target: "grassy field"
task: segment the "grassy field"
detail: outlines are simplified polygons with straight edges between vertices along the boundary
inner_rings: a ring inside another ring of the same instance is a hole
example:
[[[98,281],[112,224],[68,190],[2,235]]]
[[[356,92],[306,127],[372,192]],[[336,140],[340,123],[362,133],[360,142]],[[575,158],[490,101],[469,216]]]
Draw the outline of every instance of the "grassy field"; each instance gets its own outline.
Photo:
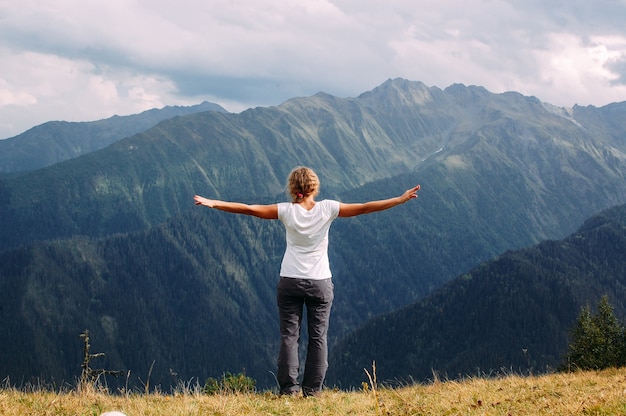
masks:
[[[626,369],[612,369],[598,372],[563,373],[540,376],[508,376],[494,379],[468,378],[462,381],[443,381],[391,389],[381,388],[347,392],[343,391],[325,390],[320,397],[308,398],[278,396],[272,393],[204,395],[197,389],[185,389],[181,392],[169,395],[159,393],[115,395],[92,391],[75,392],[24,391],[10,387],[0,388],[0,416],[29,415],[82,415],[97,416],[107,411],[120,411],[129,416],[150,415],[186,416],[193,415],[443,415],[626,415]]]

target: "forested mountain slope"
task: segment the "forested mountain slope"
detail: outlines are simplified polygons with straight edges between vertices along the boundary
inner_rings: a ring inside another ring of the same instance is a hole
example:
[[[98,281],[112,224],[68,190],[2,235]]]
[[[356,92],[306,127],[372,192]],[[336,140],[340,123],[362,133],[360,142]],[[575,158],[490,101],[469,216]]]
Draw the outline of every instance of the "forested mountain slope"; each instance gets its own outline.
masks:
[[[357,331],[345,337],[334,350],[331,357],[330,383],[359,386],[366,378],[363,368],[369,369],[375,360],[379,381],[422,380],[431,379],[435,374],[443,378],[504,372],[536,373],[553,370],[564,363],[570,332],[583,306],[596,306],[603,295],[607,295],[621,320],[626,314],[626,204],[605,211],[589,219],[577,232],[562,240],[549,240],[522,250],[510,251],[463,274],[430,296],[400,310],[372,319]]]

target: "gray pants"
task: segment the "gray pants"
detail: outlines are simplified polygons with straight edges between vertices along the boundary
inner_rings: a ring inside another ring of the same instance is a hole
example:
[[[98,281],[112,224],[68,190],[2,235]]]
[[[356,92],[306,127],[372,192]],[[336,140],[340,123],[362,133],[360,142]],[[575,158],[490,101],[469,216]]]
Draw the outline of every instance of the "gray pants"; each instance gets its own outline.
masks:
[[[281,341],[278,359],[278,372],[277,376],[281,394],[288,394],[296,392],[300,389],[298,381],[299,367],[299,344],[304,305],[306,306],[307,314],[308,343],[306,360],[302,383],[302,391],[305,396],[314,395],[321,391],[328,366],[328,355],[327,336],[330,314],[333,298],[333,284],[331,278],[320,280],[289,278],[281,277],[277,287],[277,301],[279,312]]]

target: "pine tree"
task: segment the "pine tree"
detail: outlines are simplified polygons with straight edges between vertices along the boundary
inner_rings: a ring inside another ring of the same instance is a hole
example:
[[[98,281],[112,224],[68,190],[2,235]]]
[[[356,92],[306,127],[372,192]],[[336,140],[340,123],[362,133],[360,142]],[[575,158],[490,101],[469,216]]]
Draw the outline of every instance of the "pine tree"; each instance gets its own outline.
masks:
[[[619,367],[625,365],[625,328],[614,315],[613,310],[606,295],[601,298],[596,313],[592,314],[589,306],[584,306],[572,330],[572,342],[569,346],[566,358],[565,369],[597,370],[612,367]]]

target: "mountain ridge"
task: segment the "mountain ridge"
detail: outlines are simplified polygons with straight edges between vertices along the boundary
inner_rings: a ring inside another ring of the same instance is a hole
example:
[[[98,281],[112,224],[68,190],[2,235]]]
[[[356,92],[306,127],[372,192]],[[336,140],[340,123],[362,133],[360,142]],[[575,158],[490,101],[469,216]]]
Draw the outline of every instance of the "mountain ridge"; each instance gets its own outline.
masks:
[[[149,128],[168,118],[205,111],[213,111],[226,112],[226,110],[217,104],[206,102],[187,107],[179,106],[167,106],[160,109],[151,109],[138,114],[123,116],[115,115],[107,119],[85,122],[50,121],[41,125],[35,126],[23,133],[7,139],[0,140],[0,173],[15,173],[36,170],[95,151],[99,150],[125,137],[131,136]]]

